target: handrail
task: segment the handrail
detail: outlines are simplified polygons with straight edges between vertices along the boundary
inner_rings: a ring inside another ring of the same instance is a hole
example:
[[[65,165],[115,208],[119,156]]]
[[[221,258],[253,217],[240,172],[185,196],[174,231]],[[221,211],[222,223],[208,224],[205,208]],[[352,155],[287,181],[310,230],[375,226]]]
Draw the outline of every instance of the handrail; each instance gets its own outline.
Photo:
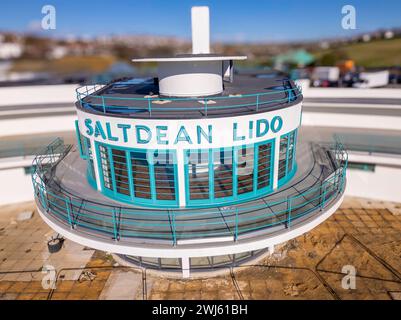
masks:
[[[348,161],[347,154],[342,144],[337,141],[332,152],[337,168],[324,180],[318,185],[300,192],[287,198],[274,201],[267,204],[223,207],[203,210],[195,209],[156,209],[116,206],[93,202],[59,189],[51,181],[52,170],[68,151],[70,146],[65,146],[61,140],[56,140],[35,158],[32,179],[37,203],[51,216],[68,225],[72,228],[109,237],[115,240],[135,238],[151,238],[161,240],[168,240],[175,246],[180,239],[214,237],[221,236],[232,236],[234,241],[238,240],[241,235],[254,231],[266,229],[280,224],[289,229],[297,219],[318,210],[322,210],[329,205],[331,200],[343,192],[345,185],[345,177]]]
[[[148,112],[151,117],[153,111],[179,111],[184,109],[177,106],[178,102],[195,102],[194,106],[185,107],[186,110],[197,111],[203,112],[207,117],[208,112],[216,110],[237,109],[247,107],[254,107],[257,112],[265,106],[269,106],[273,104],[288,104],[298,99],[302,94],[302,90],[299,84],[289,88],[280,90],[273,90],[266,92],[247,94],[242,94],[227,96],[195,97],[130,97],[99,95],[94,94],[107,85],[101,85],[96,84],[82,86],[76,89],[76,95],[82,109],[93,108],[102,113],[117,113],[122,114],[136,112]],[[247,103],[241,103],[226,105],[215,105],[216,101],[240,101],[240,99],[248,99]],[[164,104],[158,107],[158,103],[163,102],[176,102],[175,107],[170,107]],[[133,103],[130,106],[120,105],[122,101],[128,101]],[[89,97],[96,102],[84,101]],[[273,95],[280,95],[279,98],[270,97]],[[267,96],[267,100],[262,98]]]

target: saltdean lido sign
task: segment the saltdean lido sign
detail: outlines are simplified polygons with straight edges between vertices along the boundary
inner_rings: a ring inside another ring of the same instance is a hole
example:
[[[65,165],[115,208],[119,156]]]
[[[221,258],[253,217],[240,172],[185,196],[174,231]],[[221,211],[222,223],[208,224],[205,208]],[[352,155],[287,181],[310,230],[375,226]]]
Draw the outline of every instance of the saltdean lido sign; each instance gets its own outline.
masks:
[[[239,121],[230,122],[223,118],[211,123],[201,124],[192,123],[188,124],[180,120],[160,122],[160,124],[142,124],[136,119],[125,123],[100,119],[84,118],[85,133],[89,137],[93,137],[97,140],[101,140],[115,144],[122,145],[146,145],[151,143],[158,145],[203,145],[220,143],[227,144],[240,142],[244,143],[248,140],[256,139],[260,139],[272,134],[279,134],[283,127],[283,120],[281,116],[276,115],[269,118],[263,118],[238,122]]]

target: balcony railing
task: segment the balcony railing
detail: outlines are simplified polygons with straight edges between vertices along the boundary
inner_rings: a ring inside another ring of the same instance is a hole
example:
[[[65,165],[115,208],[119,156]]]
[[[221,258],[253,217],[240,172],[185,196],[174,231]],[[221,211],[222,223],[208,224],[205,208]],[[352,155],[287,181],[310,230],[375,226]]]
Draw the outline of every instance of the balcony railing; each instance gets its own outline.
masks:
[[[82,109],[92,110],[106,114],[125,114],[146,113],[151,117],[152,113],[159,112],[175,111],[192,112],[199,112],[206,116],[211,113],[222,112],[229,110],[237,111],[246,109],[258,112],[273,106],[284,105],[292,102],[302,95],[301,87],[297,84],[293,87],[285,89],[270,90],[266,92],[249,94],[239,94],[224,96],[198,97],[184,97],[180,98],[166,97],[124,97],[124,93],[117,96],[111,96],[100,94],[98,92],[106,86],[97,84],[83,86],[76,89],[76,95]]]
[[[345,177],[347,165],[347,154],[342,145],[338,142],[330,152],[334,163],[334,170],[326,179],[319,181],[314,186],[299,191],[296,195],[262,204],[243,204],[239,206],[222,207],[209,209],[154,209],[112,205],[90,201],[76,194],[72,194],[62,189],[52,180],[55,166],[68,153],[70,146],[65,146],[61,140],[57,140],[46,148],[34,161],[34,170],[32,177],[36,201],[45,214],[77,232],[85,233],[102,238],[108,238],[116,241],[141,239],[145,238],[169,242],[174,246],[186,239],[200,239],[218,237],[232,237],[232,241],[236,241],[244,235],[257,231],[269,231],[274,227],[291,228],[302,217],[317,214],[329,206],[332,200],[343,193],[345,185]]]

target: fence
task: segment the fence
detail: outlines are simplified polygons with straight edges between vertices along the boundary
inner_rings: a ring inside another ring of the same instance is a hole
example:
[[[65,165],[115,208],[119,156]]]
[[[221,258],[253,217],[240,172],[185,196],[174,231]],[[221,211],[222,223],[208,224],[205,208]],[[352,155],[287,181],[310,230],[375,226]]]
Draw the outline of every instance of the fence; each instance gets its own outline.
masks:
[[[300,218],[323,210],[329,205],[331,200],[342,194],[345,184],[345,175],[348,161],[346,152],[341,144],[337,143],[329,153],[332,157],[334,170],[328,177],[314,185],[286,198],[261,204],[249,203],[235,206],[201,209],[155,209],[112,205],[90,201],[76,194],[72,194],[59,187],[52,179],[56,164],[68,153],[70,146],[65,146],[61,140],[56,140],[35,158],[32,178],[36,200],[46,214],[69,227],[78,231],[113,239],[117,242],[121,239],[132,240],[139,238],[155,239],[169,242],[175,246],[181,240],[199,238],[230,236],[235,241],[248,233],[261,230],[266,231],[270,228],[277,226],[289,228]]]

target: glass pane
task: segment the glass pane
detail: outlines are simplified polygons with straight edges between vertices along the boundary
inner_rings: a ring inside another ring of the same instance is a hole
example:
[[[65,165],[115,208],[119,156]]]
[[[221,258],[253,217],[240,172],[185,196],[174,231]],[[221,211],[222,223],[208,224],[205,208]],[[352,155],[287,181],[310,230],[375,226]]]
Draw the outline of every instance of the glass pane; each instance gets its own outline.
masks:
[[[257,188],[260,189],[264,188],[270,185],[271,173],[271,143],[265,143],[267,144],[262,144],[258,146],[258,184]]]
[[[214,182],[214,194],[215,198],[228,197],[233,195],[233,152],[232,148],[223,149],[215,150],[213,154]]]
[[[154,170],[155,178],[156,194],[156,198],[160,200],[176,200],[175,189],[175,171],[174,158],[171,151],[166,151],[164,152],[156,151],[154,153]]]
[[[287,172],[290,172],[293,168],[293,159],[295,155],[294,156],[295,146],[295,131],[293,131],[290,135],[288,150],[288,167]]]
[[[90,141],[89,139],[85,137],[86,147],[87,148],[86,153],[88,155],[89,167],[89,172],[92,178],[95,178],[94,165],[93,155]],[[83,147],[85,147],[85,144],[83,144]]]
[[[286,174],[286,158],[288,143],[288,135],[286,135],[281,137],[280,142],[279,161],[279,165],[278,178],[279,180],[285,176]]]
[[[115,177],[116,187],[116,191],[121,194],[129,196],[130,194],[129,182],[127,162],[126,158],[126,154],[125,151],[116,149],[112,149],[113,160]]]
[[[208,150],[188,150],[188,172],[190,200],[194,200],[205,199],[209,199],[209,157]]]
[[[243,146],[237,150],[238,161],[237,164],[237,194],[241,194],[253,191],[254,166],[254,146],[246,147],[248,146]]]
[[[150,181],[149,168],[146,151],[135,151],[130,153],[131,158],[132,170],[132,174],[134,186],[134,196],[138,198],[151,199]]]

